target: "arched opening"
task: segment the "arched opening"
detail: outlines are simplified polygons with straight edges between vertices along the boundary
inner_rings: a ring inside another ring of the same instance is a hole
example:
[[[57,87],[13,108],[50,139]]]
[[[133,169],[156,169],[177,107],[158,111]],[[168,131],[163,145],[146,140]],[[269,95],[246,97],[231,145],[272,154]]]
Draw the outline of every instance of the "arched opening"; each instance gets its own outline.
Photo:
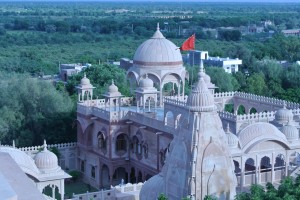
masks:
[[[116,185],[122,183],[128,183],[128,174],[125,169],[124,167],[118,167],[115,171],[113,175],[113,185]]]
[[[163,95],[166,96],[174,96],[178,94],[178,88],[176,84],[172,82],[167,82],[169,83],[164,84],[163,89]]]
[[[57,186],[55,185],[49,185],[44,188],[42,193],[49,197],[52,197],[54,199],[59,199],[59,200],[61,199],[59,191]]]
[[[160,161],[162,167],[165,163],[166,159],[166,158],[169,152],[169,145],[168,147],[162,150],[161,149],[159,156],[160,154]]]
[[[133,183],[131,184],[136,183],[135,169],[133,167],[131,168],[130,177],[130,183]]]
[[[83,160],[81,160],[80,165],[80,170],[83,174],[85,171],[85,161]]]
[[[176,116],[175,125],[175,129],[178,128],[179,123],[181,116],[181,114],[180,114]]]
[[[165,125],[173,127],[175,124],[174,116],[172,112],[170,111],[168,111],[165,116]]]
[[[261,172],[266,172],[271,170],[271,167],[270,158],[266,156],[265,156],[261,159],[260,168]]]
[[[108,166],[104,164],[101,169],[101,176],[98,178],[100,178],[100,182],[103,188],[108,189],[110,188],[110,183],[109,170]]]
[[[254,114],[258,112],[257,111],[255,108],[251,108],[250,110],[250,114]]]
[[[116,150],[117,152],[121,152],[125,151],[126,153],[127,149],[127,138],[125,134],[119,134],[116,139]]]
[[[147,158],[148,158],[148,145],[146,142],[143,146],[144,153],[144,157]]]
[[[224,110],[225,112],[234,113],[234,105],[232,104],[226,104]]]
[[[133,136],[131,148],[133,154],[134,153],[140,155],[142,154],[142,145],[137,136]]]
[[[270,162],[270,158],[266,156],[265,156],[261,159],[260,168],[260,175],[261,181],[262,183],[271,182],[272,180],[272,170],[271,172],[272,167]]]
[[[237,110],[237,114],[240,115],[246,114],[246,110],[244,106],[243,105],[239,105],[239,106]]]
[[[235,168],[234,173],[235,171],[236,175],[239,175],[241,171],[240,165],[238,161],[234,160],[233,160]]]
[[[246,174],[250,174],[255,172],[256,169],[254,159],[250,158],[248,158],[245,163],[245,170]]]
[[[274,168],[275,172],[277,170],[285,169],[285,158],[283,154],[280,154],[276,156]]]
[[[103,132],[99,131],[97,137],[98,144],[98,148],[102,150],[106,150],[106,138]]]
[[[95,179],[96,175],[96,170],[95,166],[92,166],[91,169],[91,177]]]

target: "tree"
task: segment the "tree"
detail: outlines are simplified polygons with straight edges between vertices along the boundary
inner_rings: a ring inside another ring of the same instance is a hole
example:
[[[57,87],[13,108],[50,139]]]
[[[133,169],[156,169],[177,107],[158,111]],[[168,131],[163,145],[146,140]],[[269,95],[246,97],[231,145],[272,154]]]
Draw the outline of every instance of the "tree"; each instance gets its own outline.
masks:
[[[92,84],[96,87],[94,90],[94,98],[99,97],[99,98],[105,93],[108,86],[111,85],[112,80],[115,80],[115,85],[117,85],[119,89],[120,92],[124,95],[130,95],[129,85],[126,78],[125,71],[122,69],[114,65],[104,64],[102,65],[94,65],[91,67],[85,69],[85,71],[78,74],[69,78],[67,85],[67,90],[71,96],[73,94],[76,92],[75,87],[76,86],[80,83],[80,81],[83,77],[83,73],[86,73],[87,78],[89,78]]]
[[[217,90],[220,92],[231,91],[235,91],[239,89],[240,87],[240,85],[235,78],[231,74],[224,72],[226,71],[222,68],[216,67],[208,67],[206,68],[206,72],[211,78],[211,82],[215,84],[218,88]]]
[[[264,75],[261,73],[255,73],[249,77],[246,82],[247,82],[247,85],[246,92],[258,95],[264,95],[267,91],[267,87],[265,81]]]
[[[168,199],[165,194],[161,193],[157,198],[157,200],[168,200]]]
[[[28,75],[12,74],[5,74],[1,73],[0,102],[0,126],[4,128],[0,133],[0,137],[4,143],[10,143],[14,138],[18,146],[24,146],[37,145],[41,143],[43,139],[47,139],[49,143],[55,143],[71,141],[75,139],[76,134],[75,130],[71,128],[72,121],[74,117],[73,112],[73,103],[66,93],[56,90],[52,83],[32,78]]]

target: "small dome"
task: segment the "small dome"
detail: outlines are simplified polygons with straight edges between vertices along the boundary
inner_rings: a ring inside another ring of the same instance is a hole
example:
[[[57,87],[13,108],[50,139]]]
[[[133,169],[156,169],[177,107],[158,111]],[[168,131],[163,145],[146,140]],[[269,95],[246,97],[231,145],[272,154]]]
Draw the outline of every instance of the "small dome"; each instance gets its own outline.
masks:
[[[238,146],[239,140],[237,136],[231,132],[230,133],[229,127],[229,123],[227,126],[226,132],[225,130],[228,146],[231,148],[237,148]]]
[[[208,88],[204,80],[203,75],[204,74],[203,70],[203,66],[204,65],[200,66],[200,70],[198,74],[199,78],[199,79],[196,85],[188,97],[186,106],[190,106],[189,107],[191,111],[211,111],[215,109],[214,101],[214,97],[212,96],[211,92],[209,92]]]
[[[173,43],[165,38],[160,31],[159,26],[158,24],[157,30],[154,34],[153,37],[147,40],[140,45],[137,49],[134,56],[133,61],[133,65],[137,67],[165,67],[167,68],[182,67],[183,62],[182,60],[182,56],[178,47]]]
[[[82,86],[91,85],[90,80],[87,78],[85,73],[84,72],[84,76],[81,80],[81,83],[80,83]]]
[[[141,80],[140,79],[139,87],[146,88],[152,88],[153,86],[153,82],[149,77],[148,79],[148,75],[146,75],[146,78]]]
[[[118,92],[118,87],[114,84],[114,80],[112,80],[112,84],[108,87],[108,91],[109,93],[113,93]]]
[[[299,132],[297,128],[289,123],[290,124],[286,125],[281,128],[281,132],[285,135],[288,141],[294,141],[299,139]]]
[[[48,150],[47,151],[47,146],[45,140],[44,142],[44,148],[41,152],[37,153],[34,159],[35,161],[36,166],[41,170],[53,170],[58,168],[58,159],[56,155]]]
[[[292,111],[286,108],[286,104],[284,104],[284,107],[278,110],[275,114],[275,120],[280,123],[287,123],[288,121],[292,121],[293,119],[293,115]]]

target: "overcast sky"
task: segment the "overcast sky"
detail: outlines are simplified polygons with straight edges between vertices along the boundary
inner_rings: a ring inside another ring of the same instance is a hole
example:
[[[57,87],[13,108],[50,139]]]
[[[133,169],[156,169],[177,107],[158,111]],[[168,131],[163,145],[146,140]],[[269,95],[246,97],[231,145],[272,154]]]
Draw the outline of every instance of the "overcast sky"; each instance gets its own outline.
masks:
[[[281,3],[286,3],[291,2],[296,3],[300,3],[300,0],[0,0],[0,2],[4,2],[19,1],[19,2],[26,1],[40,1],[45,2],[50,1],[61,2],[66,1],[70,2],[75,1],[81,2],[80,1],[84,2],[85,1],[103,1],[110,2],[114,1],[125,2],[133,2],[131,1],[138,2],[184,2],[182,3],[187,2],[259,2],[264,3],[268,2]]]

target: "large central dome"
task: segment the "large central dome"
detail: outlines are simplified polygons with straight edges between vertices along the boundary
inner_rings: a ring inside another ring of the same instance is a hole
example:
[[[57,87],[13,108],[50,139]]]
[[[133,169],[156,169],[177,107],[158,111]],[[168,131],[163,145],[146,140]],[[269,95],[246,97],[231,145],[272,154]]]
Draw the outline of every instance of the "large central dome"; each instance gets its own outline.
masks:
[[[136,51],[134,56],[133,61],[134,66],[141,67],[181,67],[183,63],[182,61],[182,57],[179,49],[175,44],[165,38],[160,31],[158,26],[156,31],[153,36],[153,37],[147,40],[138,47]]]

